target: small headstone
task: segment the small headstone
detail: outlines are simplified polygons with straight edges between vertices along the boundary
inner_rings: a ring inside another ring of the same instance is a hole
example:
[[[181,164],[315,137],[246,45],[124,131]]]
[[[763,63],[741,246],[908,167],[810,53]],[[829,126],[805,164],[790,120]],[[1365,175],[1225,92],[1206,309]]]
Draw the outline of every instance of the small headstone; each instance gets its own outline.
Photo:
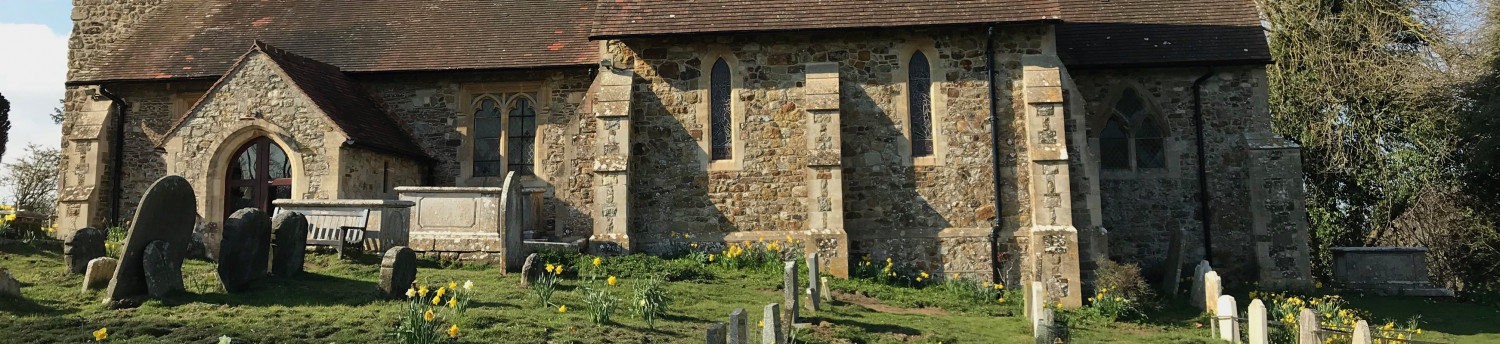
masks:
[[[203,233],[197,232],[191,233],[191,238],[188,249],[186,253],[186,258],[208,258],[206,245],[204,241],[205,239]]]
[[[103,303],[114,305],[129,305],[134,303],[125,300],[143,296],[149,292],[143,264],[146,246],[155,241],[165,241],[168,245],[167,259],[172,266],[181,266],[197,217],[196,197],[191,185],[182,177],[173,175],[160,178],[150,186],[139,202],[129,231],[121,249],[119,265],[110,281]],[[122,300],[122,302],[110,302],[113,300]]]
[[[1058,331],[1054,330],[1055,320],[1055,310],[1047,308],[1045,308],[1038,311],[1034,325],[1034,343],[1039,344],[1052,344],[1059,341]]]
[[[786,308],[783,313],[784,318],[784,323],[788,328],[798,320],[798,305],[800,296],[798,285],[796,261],[788,261],[784,263],[784,302],[783,307]]]
[[[105,257],[102,257],[89,261],[84,278],[83,291],[87,291],[106,287],[110,279],[118,265],[118,260],[113,258]]]
[[[722,322],[719,322],[712,325],[707,329],[706,338],[706,344],[726,344],[726,324]]]
[[[272,227],[274,238],[274,251],[271,269],[273,274],[277,276],[294,276],[303,272],[306,249],[306,243],[308,224],[306,217],[299,212],[283,211],[272,219]]]
[[[1373,340],[1370,328],[1365,320],[1359,320],[1355,326],[1352,335],[1352,344],[1373,344]]]
[[[1205,301],[1203,307],[1205,311],[1212,314],[1216,314],[1218,299],[1222,291],[1220,278],[1216,271],[1210,271],[1204,275],[1204,295],[1202,296]]]
[[[1208,310],[1203,306],[1207,303],[1204,297],[1204,279],[1206,274],[1213,269],[1205,259],[1199,263],[1195,268],[1192,277],[1192,286],[1190,290],[1190,296],[1193,305],[1201,310]]]
[[[1216,301],[1216,313],[1219,331],[1218,335],[1220,339],[1226,340],[1232,342],[1240,342],[1239,337],[1239,327],[1237,319],[1237,303],[1233,296],[1227,295],[1220,295]]]
[[[1263,302],[1259,299],[1254,299],[1248,308],[1247,314],[1248,340],[1248,344],[1269,344],[1268,329],[1268,321],[1267,310]]]
[[[1184,233],[1180,230],[1172,230],[1169,239],[1168,254],[1164,266],[1161,288],[1162,294],[1170,298],[1174,298],[1178,295],[1182,271],[1184,243]]]
[[[380,272],[380,279],[378,284],[380,296],[389,299],[400,299],[405,298],[405,293],[412,285],[416,278],[417,271],[415,253],[410,249],[404,246],[394,246],[386,251],[382,260]]]
[[[0,297],[8,297],[19,298],[21,297],[20,290],[20,283],[9,272],[7,268],[0,268]]]
[[[253,281],[263,278],[267,274],[271,225],[270,220],[262,210],[251,208],[245,208],[233,213],[225,222],[217,271],[226,292],[233,293],[245,291]]]
[[[171,244],[164,241],[154,241],[146,247],[143,263],[148,290],[148,294],[153,298],[161,298],[171,293],[185,290],[182,278],[180,260],[173,262],[171,258]]]
[[[762,328],[760,329],[762,340],[762,344],[786,344],[781,334],[781,305],[776,303],[772,303],[765,306],[762,323]]]
[[[737,308],[730,313],[728,327],[728,344],[750,344],[747,331],[748,317],[747,312],[742,308]]]
[[[827,301],[832,300],[832,294],[829,289],[828,277],[819,277],[820,281],[819,285],[820,289],[820,295],[823,301]]]
[[[808,309],[814,311],[820,310],[821,298],[819,267],[819,256],[817,252],[811,252],[806,258],[809,271],[809,285],[808,289],[809,299],[807,305]]]
[[[1317,312],[1311,309],[1303,308],[1298,317],[1298,344],[1322,344],[1318,337],[1317,332],[1320,328],[1321,324]]]
[[[1026,299],[1028,308],[1027,313],[1031,318],[1035,324],[1036,318],[1042,309],[1045,309],[1046,299],[1046,295],[1043,283],[1037,281],[1033,281],[1029,291],[1029,297]]]
[[[82,274],[86,272],[88,262],[96,258],[102,257],[106,254],[105,243],[107,239],[107,232],[90,227],[86,227],[75,232],[64,241],[64,251],[65,263],[69,272],[73,274]]]
[[[540,275],[540,271],[535,268],[539,261],[539,257],[537,253],[532,253],[525,258],[521,272],[522,277],[520,286],[523,288],[529,287]]]

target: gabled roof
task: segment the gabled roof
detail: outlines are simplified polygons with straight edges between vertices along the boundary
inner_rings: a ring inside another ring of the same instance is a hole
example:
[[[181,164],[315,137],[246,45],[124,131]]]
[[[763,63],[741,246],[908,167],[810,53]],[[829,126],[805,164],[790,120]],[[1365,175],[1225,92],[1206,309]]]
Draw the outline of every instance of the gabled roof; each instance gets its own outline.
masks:
[[[284,73],[291,86],[306,95],[321,113],[325,114],[348,139],[347,145],[363,148],[425,162],[434,160],[421,149],[399,120],[385,110],[384,104],[348,79],[337,67],[279,49],[260,42],[254,42],[253,47],[234,62],[209,92],[213,92],[237,69],[256,53],[263,54]],[[194,105],[194,111],[188,111],[174,122],[173,130],[182,125],[211,94],[207,94]]]
[[[1058,0],[955,0],[933,1],[885,0],[762,0],[756,1],[734,0],[598,0],[598,8],[591,38],[692,33],[711,33],[811,29],[833,29],[1037,21],[1061,18]]]
[[[1195,64],[1237,62],[1246,63],[1269,63],[1271,59],[1266,38],[1255,4],[1250,0],[1062,0],[1064,23],[1058,26],[1056,33],[1061,57],[1072,67],[1091,67]]]
[[[108,54],[72,73],[70,83],[179,78],[211,78],[228,69],[244,48],[256,41],[264,41],[352,72],[527,68],[597,64],[598,46],[587,39],[593,0],[321,0],[311,1],[167,0],[135,25],[132,33],[110,45]]]

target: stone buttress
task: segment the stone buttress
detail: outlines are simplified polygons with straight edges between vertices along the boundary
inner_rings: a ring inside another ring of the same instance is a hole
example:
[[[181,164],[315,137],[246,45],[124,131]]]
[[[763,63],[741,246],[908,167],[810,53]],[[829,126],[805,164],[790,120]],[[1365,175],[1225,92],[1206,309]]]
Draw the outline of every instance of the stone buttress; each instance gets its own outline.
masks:
[[[1021,162],[1023,171],[1029,175],[1031,226],[1026,232],[1026,273],[1022,282],[1039,281],[1046,290],[1046,302],[1059,302],[1064,307],[1077,307],[1082,305],[1078,232],[1073,223],[1066,127],[1062,77],[1064,68],[1056,55],[1026,55],[1022,58],[1024,75],[1022,95],[1025,118],[1027,159]]]
[[[630,252],[630,241],[628,231],[629,193],[628,195],[631,124],[631,103],[634,73],[628,70],[602,69],[598,78],[599,88],[595,95],[594,115],[597,119],[596,158],[594,164],[596,178],[594,195],[597,211],[594,216],[593,234],[590,238],[593,252],[621,254]]]
[[[848,235],[844,228],[843,213],[843,179],[840,125],[840,87],[839,66],[837,62],[807,63],[806,80],[806,95],[802,104],[807,113],[808,169],[808,191],[807,195],[809,240],[819,254],[820,265],[826,266],[825,271],[835,276],[848,278],[849,250]]]

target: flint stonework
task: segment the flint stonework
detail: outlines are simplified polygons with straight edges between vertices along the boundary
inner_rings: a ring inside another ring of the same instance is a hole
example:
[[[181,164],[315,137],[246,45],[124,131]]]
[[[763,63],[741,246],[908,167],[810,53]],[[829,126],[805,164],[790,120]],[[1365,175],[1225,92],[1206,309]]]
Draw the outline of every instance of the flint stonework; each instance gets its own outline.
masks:
[[[416,257],[414,251],[404,246],[395,246],[386,251],[382,260],[378,285],[380,296],[389,299],[401,299],[405,297],[405,293],[415,281],[417,272],[416,263]]]
[[[169,294],[185,290],[183,284],[180,259],[175,262],[170,258],[171,244],[164,241],[154,241],[147,245],[143,259],[144,272],[148,289],[148,295],[153,298],[161,298]]]
[[[283,211],[272,220],[274,240],[274,253],[272,257],[272,273],[277,276],[294,276],[303,272],[305,259],[308,222],[305,216],[299,212]]]
[[[105,243],[107,239],[107,232],[90,227],[86,227],[75,232],[64,241],[64,256],[68,271],[73,274],[85,274],[88,262],[96,258],[102,257],[106,254]]]
[[[246,208],[235,212],[225,223],[219,262],[217,268],[220,279],[226,291],[232,293],[242,292],[248,289],[250,283],[266,276],[270,251],[271,220],[260,209]]]
[[[111,300],[120,300],[147,295],[149,291],[143,266],[146,246],[155,241],[162,241],[168,244],[166,259],[174,266],[181,266],[197,217],[196,198],[191,186],[183,177],[173,175],[160,178],[145,192],[137,206],[134,219],[121,249],[119,264],[105,294],[104,303],[111,304]],[[123,305],[131,303],[114,303]]]

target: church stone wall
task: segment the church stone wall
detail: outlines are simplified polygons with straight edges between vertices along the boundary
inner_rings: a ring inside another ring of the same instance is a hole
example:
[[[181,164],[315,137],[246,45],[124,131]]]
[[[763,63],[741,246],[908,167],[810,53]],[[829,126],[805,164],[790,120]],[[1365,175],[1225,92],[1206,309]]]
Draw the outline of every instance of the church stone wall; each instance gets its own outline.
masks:
[[[421,165],[411,159],[398,157],[348,146],[339,148],[338,168],[340,185],[337,199],[399,199],[399,194],[393,189],[398,186],[414,186],[421,185],[423,169]]]

